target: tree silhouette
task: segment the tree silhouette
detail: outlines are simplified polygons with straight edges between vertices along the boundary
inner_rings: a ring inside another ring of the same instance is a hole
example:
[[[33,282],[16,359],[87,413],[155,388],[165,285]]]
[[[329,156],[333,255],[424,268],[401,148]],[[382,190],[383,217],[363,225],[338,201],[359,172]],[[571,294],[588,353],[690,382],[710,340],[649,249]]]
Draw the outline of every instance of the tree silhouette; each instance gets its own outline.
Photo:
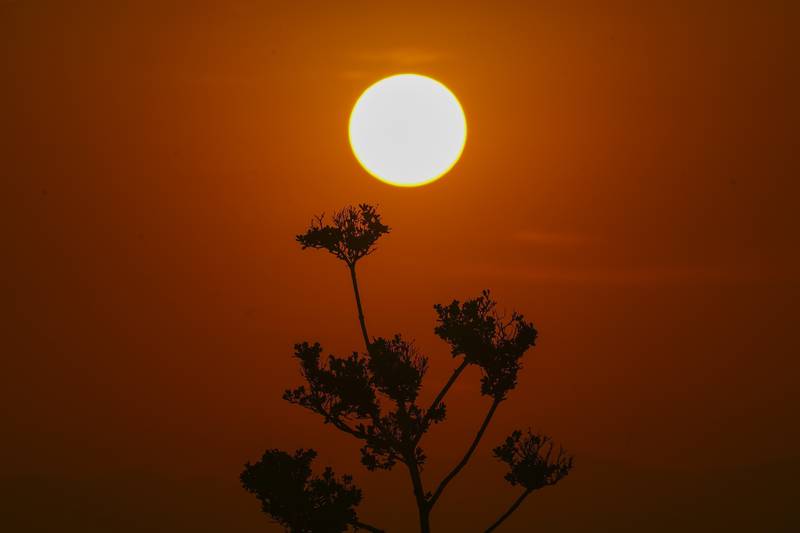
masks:
[[[306,384],[285,391],[283,399],[319,414],[325,422],[361,441],[361,461],[368,470],[391,469],[399,463],[406,468],[411,479],[421,533],[430,533],[430,514],[446,487],[469,462],[500,404],[516,386],[522,356],[535,345],[538,331],[517,312],[506,318],[500,315],[487,289],[473,299],[434,306],[437,316],[434,332],[449,345],[452,357],[459,361],[452,374],[429,406],[420,406],[417,401],[428,366],[428,358],[420,354],[413,343],[397,334],[389,338],[368,336],[355,268],[359,260],[374,252],[378,239],[389,231],[374,206],[363,204],[336,211],[328,224],[323,215],[314,218],[307,232],[296,237],[302,248],[324,249],[346,264],[350,273],[365,350],[346,357],[324,356],[321,344],[299,343],[293,348]],[[278,450],[268,450],[256,464],[246,464],[240,478],[245,489],[255,495],[262,504],[262,510],[292,533],[337,533],[351,529],[378,532],[383,530],[359,521],[356,508],[363,497],[349,475],[338,479],[329,466],[321,476],[313,476],[310,465],[317,452],[300,449],[294,455]],[[421,473],[427,458],[419,442],[432,426],[445,420],[447,409],[444,398],[466,368],[473,364],[481,371],[480,391],[491,400],[482,422],[463,456],[432,491],[425,490]],[[531,492],[558,482],[572,469],[573,459],[546,436],[516,430],[492,453],[510,469],[504,478],[513,486],[520,486],[525,490],[485,532],[493,531],[514,512]]]

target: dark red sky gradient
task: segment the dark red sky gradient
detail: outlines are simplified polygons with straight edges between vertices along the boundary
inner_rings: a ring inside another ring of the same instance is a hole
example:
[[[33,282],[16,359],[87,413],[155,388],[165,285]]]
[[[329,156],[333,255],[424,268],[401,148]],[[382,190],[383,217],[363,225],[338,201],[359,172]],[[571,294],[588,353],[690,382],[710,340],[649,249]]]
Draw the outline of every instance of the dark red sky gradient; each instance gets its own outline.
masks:
[[[511,428],[530,425],[555,437],[577,456],[575,472],[560,485],[533,495],[503,529],[509,532],[784,532],[800,530],[796,483],[800,470],[800,335],[799,37],[800,11],[794,2],[324,2],[41,2],[0,0],[0,235],[3,248],[0,393],[1,528],[13,532],[276,531],[237,482],[242,465],[268,448],[317,447],[320,463],[353,474],[366,493],[362,517],[395,532],[412,530],[415,518],[409,483],[403,471],[371,474],[358,465],[358,444],[279,398],[283,389],[300,383],[290,347],[300,340],[317,340],[340,355],[360,346],[347,271],[328,255],[301,251],[293,240],[314,214],[361,200],[379,204],[393,231],[361,266],[362,290],[371,334],[408,334],[431,359],[428,398],[453,368],[445,345],[433,336],[433,305],[491,288],[502,306],[524,312],[540,330],[540,342],[472,463],[446,493],[432,519],[438,531],[479,531],[516,497],[488,452]],[[381,77],[411,70],[447,83],[466,108],[470,136],[460,164],[442,180],[420,189],[394,189],[366,175],[349,151],[346,128],[350,109],[362,90]],[[431,434],[425,480],[430,487],[456,461],[487,407],[472,373],[450,394],[450,420]]]

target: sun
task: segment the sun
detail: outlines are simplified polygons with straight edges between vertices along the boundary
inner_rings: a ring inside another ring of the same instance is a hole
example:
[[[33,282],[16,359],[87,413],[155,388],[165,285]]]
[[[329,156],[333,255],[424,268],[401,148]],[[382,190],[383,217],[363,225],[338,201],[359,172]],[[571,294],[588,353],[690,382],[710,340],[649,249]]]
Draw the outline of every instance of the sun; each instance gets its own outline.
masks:
[[[429,77],[416,74],[398,74],[381,80],[367,88],[357,101],[350,115],[349,136],[351,146],[357,160],[368,173],[385,183],[403,187],[414,187],[430,183],[440,178],[454,166],[462,154],[466,141],[467,128],[465,115],[457,98],[445,85]]]

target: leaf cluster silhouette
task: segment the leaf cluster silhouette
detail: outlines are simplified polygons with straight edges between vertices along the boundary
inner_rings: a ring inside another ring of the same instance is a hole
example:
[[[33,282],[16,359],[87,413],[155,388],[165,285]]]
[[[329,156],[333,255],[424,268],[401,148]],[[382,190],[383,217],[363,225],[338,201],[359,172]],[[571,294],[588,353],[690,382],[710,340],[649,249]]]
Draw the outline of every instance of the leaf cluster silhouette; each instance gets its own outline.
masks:
[[[256,464],[246,464],[241,480],[245,489],[254,494],[262,503],[262,510],[292,532],[313,533],[321,531],[344,532],[356,519],[355,507],[362,499],[361,491],[353,485],[351,475],[337,479],[331,468],[325,468],[321,476],[312,476],[311,463],[317,454],[314,450],[299,449],[292,455],[279,450],[267,450]]]
[[[315,217],[306,233],[296,236],[296,240],[300,243],[303,248],[325,249],[350,266],[354,265],[358,260],[375,251],[375,242],[383,235],[389,232],[390,228],[381,222],[381,218],[375,207],[367,204],[361,204],[357,207],[349,206],[333,213],[333,225],[325,224],[324,214]]]
[[[323,215],[314,217],[308,230],[295,238],[303,249],[324,249],[345,263],[350,273],[364,348],[345,357],[326,355],[320,343],[300,342],[293,349],[305,383],[284,392],[283,399],[320,415],[323,421],[361,441],[361,463],[369,470],[390,470],[401,463],[410,475],[422,533],[431,532],[430,515],[441,494],[471,459],[496,411],[517,386],[522,356],[537,343],[537,329],[519,313],[513,312],[507,317],[499,313],[488,289],[473,299],[434,305],[436,317],[435,334],[448,344],[452,357],[459,362],[430,405],[421,405],[418,401],[430,359],[419,352],[414,343],[397,334],[387,337],[369,337],[356,272],[358,262],[375,251],[378,239],[391,231],[373,205],[362,204],[335,211],[329,224]],[[384,530],[360,521],[356,509],[363,497],[349,475],[338,478],[328,466],[319,477],[312,474],[311,464],[317,452],[300,449],[293,454],[269,449],[256,464],[247,464],[241,476],[242,485],[262,502],[262,510],[291,532],[336,533],[351,529],[378,532]],[[479,367],[481,394],[492,399],[483,420],[463,456],[432,491],[425,489],[421,473],[428,458],[419,442],[433,426],[444,421],[447,414],[446,395],[468,366]],[[534,491],[557,483],[571,471],[574,460],[545,435],[516,430],[493,450],[494,457],[509,467],[505,479],[513,486],[521,486],[525,491],[486,531],[493,531]]]

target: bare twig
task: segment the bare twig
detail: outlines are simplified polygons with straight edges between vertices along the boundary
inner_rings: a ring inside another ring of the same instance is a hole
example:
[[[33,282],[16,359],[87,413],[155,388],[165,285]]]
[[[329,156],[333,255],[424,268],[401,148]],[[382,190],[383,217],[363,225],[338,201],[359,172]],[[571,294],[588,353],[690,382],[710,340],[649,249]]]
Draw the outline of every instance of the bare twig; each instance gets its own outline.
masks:
[[[532,489],[526,489],[513,503],[506,512],[502,515],[490,526],[486,529],[484,533],[489,533],[493,531],[498,527],[520,506],[522,502],[532,491]]]
[[[498,399],[494,399],[476,435],[467,451],[461,460],[445,478],[440,483],[430,500],[430,506],[434,505],[448,484],[466,465],[476,449],[496,410],[502,400]]]
[[[434,412],[434,410],[438,408],[447,394],[462,372],[465,370],[469,363],[465,359],[454,371],[444,386],[438,394],[426,412],[422,424],[423,429],[430,419],[430,413]],[[415,438],[415,446],[419,441],[423,434],[422,432]]]
[[[363,311],[357,279],[355,263],[349,266],[350,274],[356,302],[360,326],[367,353],[369,353],[370,343],[365,322],[365,317]]]

